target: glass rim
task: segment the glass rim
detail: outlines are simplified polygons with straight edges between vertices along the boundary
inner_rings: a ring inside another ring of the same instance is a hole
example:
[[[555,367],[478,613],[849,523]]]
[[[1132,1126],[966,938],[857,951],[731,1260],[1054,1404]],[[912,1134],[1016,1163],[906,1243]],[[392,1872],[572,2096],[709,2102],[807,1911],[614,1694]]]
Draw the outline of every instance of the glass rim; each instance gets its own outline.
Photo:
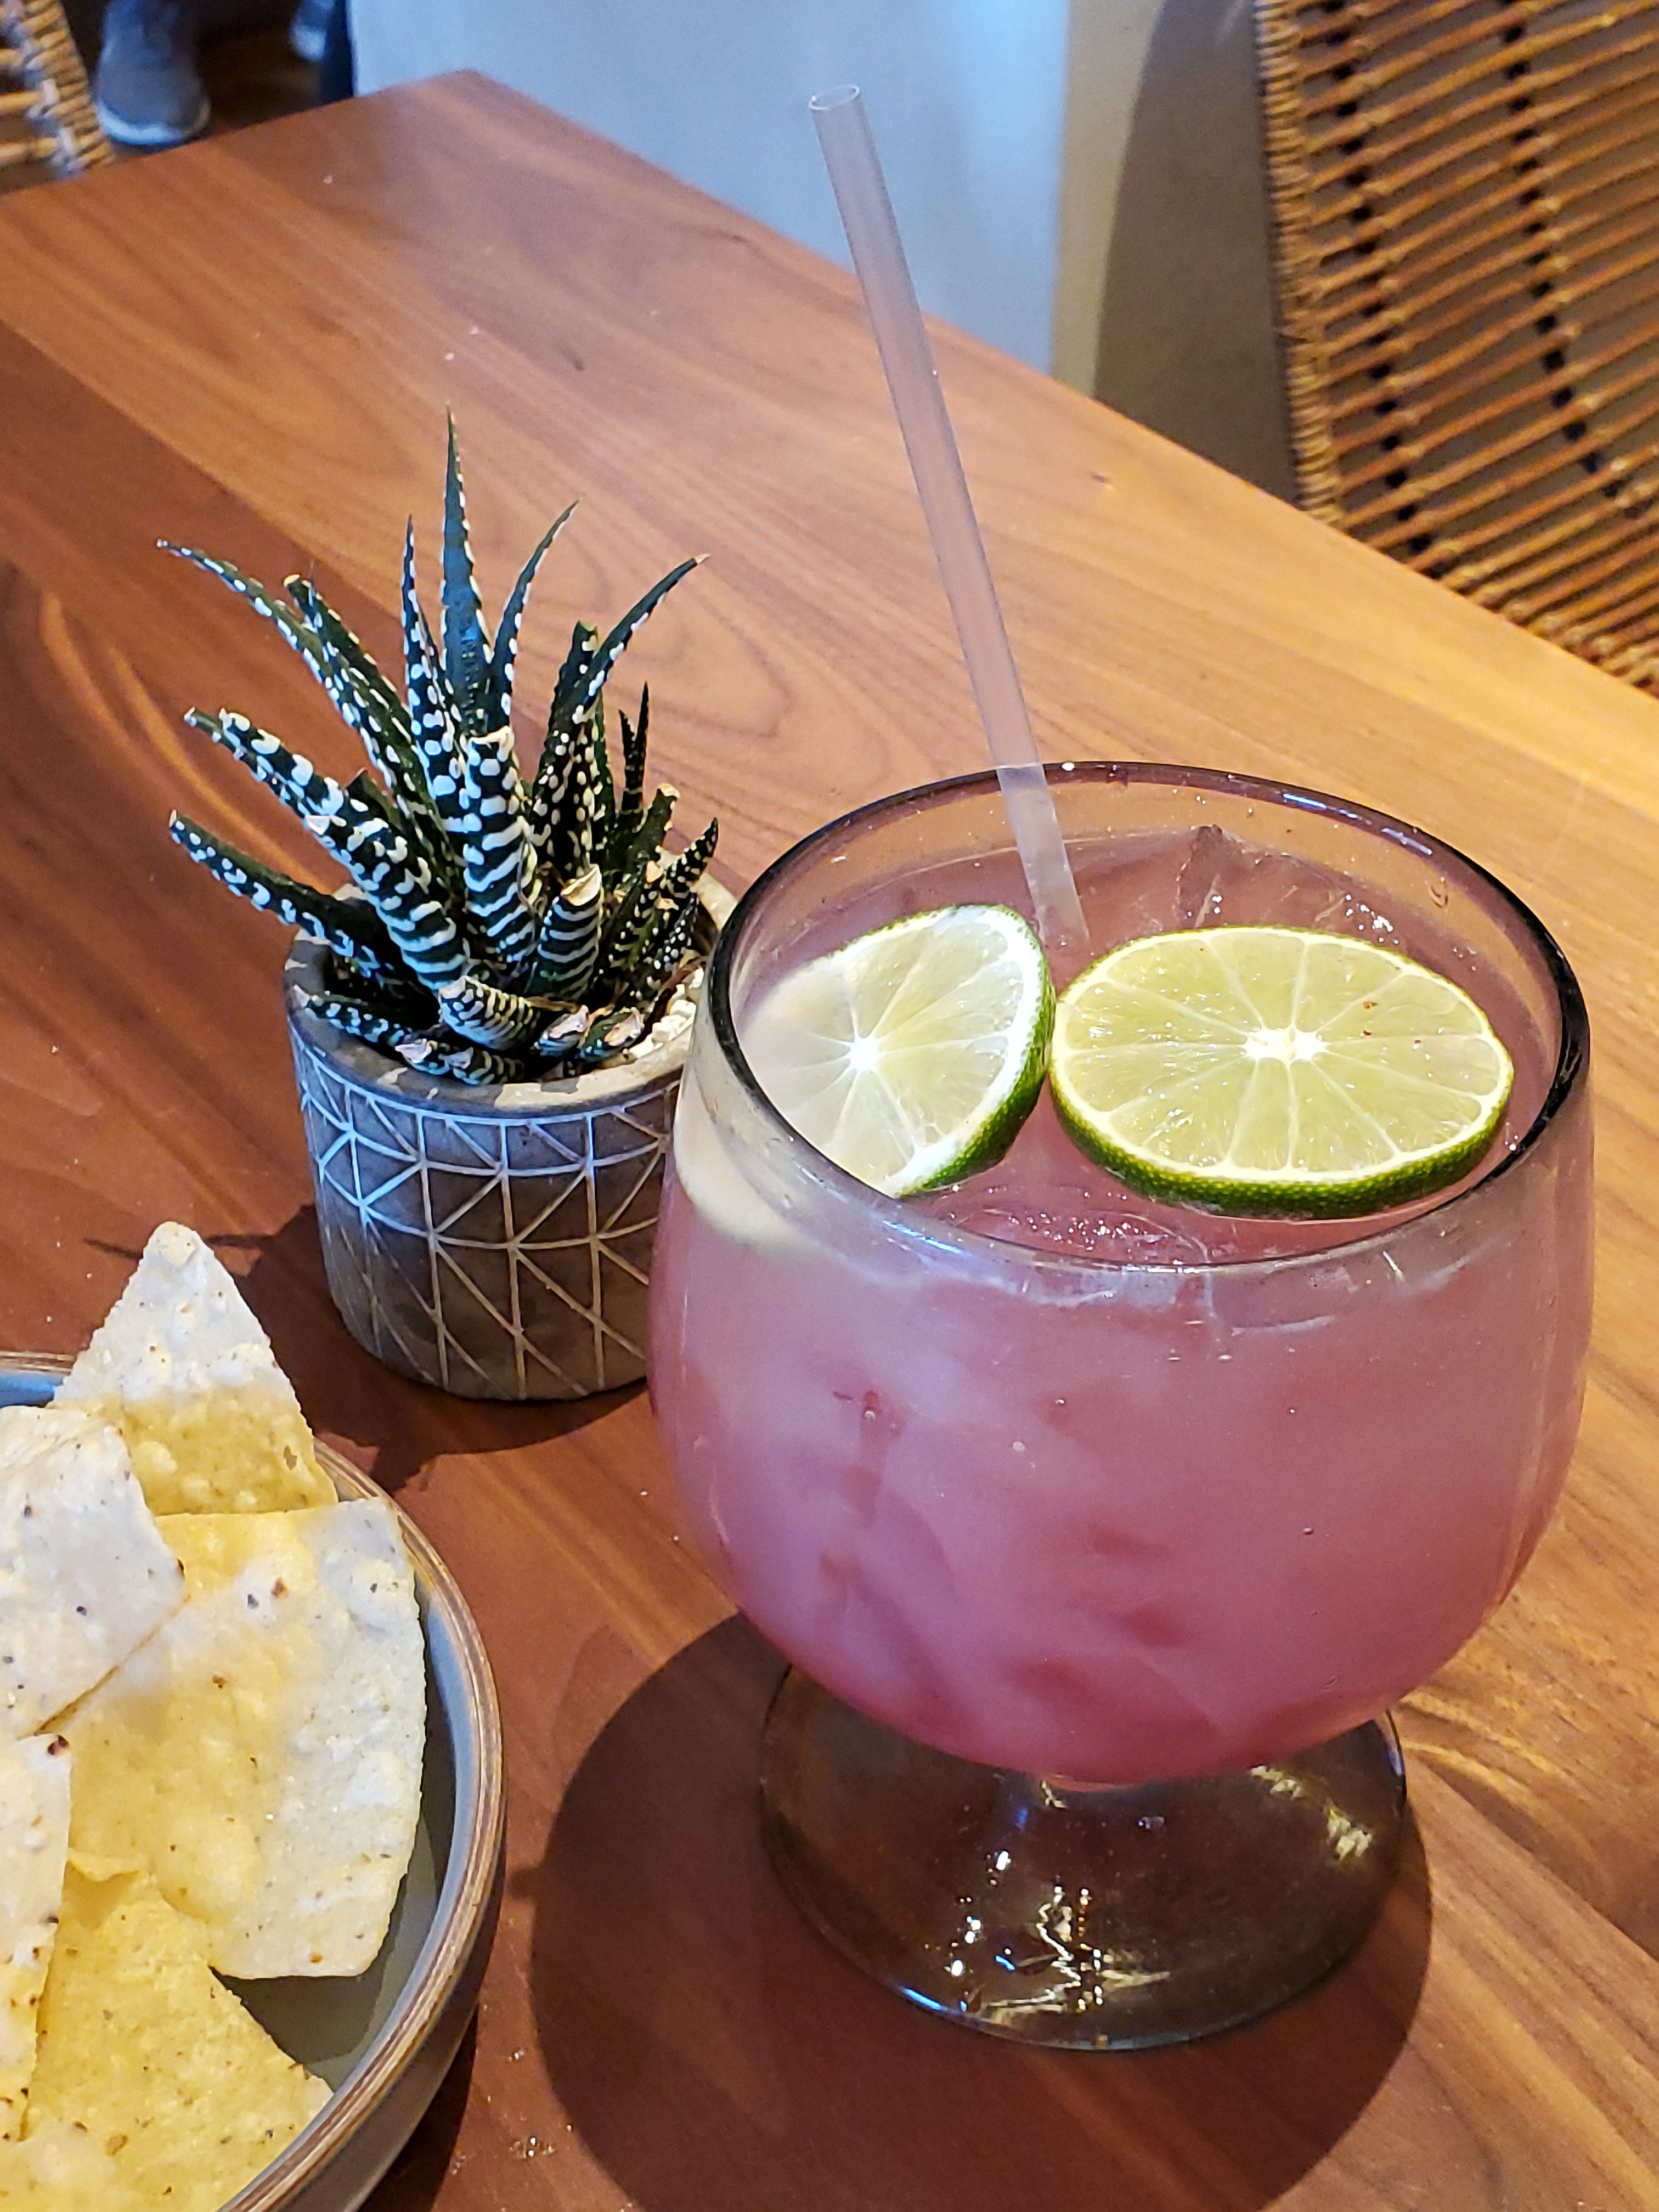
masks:
[[[908,1212],[904,1201],[885,1196],[835,1164],[789,1122],[768,1097],[743,1052],[731,1003],[732,969],[738,946],[772,888],[825,847],[921,801],[996,793],[996,773],[992,768],[920,784],[850,809],[796,842],[769,865],[739,897],[719,937],[708,969],[704,999],[721,1056],[764,1120],[811,1162],[812,1171],[828,1188],[893,1227],[896,1233],[1008,1266],[1011,1255],[1044,1272],[1057,1269],[1092,1276],[1182,1276],[1309,1267],[1362,1253],[1443,1218],[1516,1168],[1534,1150],[1586,1076],[1589,1043],[1589,1012],[1577,976],[1553,935],[1529,906],[1489,870],[1450,844],[1399,818],[1321,791],[1238,772],[1139,761],[1083,760],[1043,763],[1046,780],[1137,783],[1210,791],[1315,811],[1349,823],[1431,860],[1443,856],[1492,892],[1521,926],[1550,978],[1560,1017],[1560,1038],[1553,1074],[1537,1112],[1511,1152],[1472,1182],[1458,1184],[1389,1227],[1366,1226],[1375,1217],[1352,1216],[1358,1234],[1306,1250],[1274,1257],[1147,1260],[1069,1254],[1027,1245]]]

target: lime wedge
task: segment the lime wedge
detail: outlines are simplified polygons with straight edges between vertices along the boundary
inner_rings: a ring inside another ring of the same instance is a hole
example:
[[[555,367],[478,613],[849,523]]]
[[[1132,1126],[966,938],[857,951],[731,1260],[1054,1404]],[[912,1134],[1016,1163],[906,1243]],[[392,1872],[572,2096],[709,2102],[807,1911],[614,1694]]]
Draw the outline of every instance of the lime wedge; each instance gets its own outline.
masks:
[[[1058,1113],[1079,1145],[1139,1191],[1229,1213],[1309,1217],[1363,1215],[1455,1182],[1486,1150],[1499,1125],[1513,1079],[1512,1063],[1479,1006],[1455,983],[1388,948],[1347,937],[1277,927],[1217,927],[1133,940],[1106,955],[1069,987],[1058,1003],[1050,1076]]]
[[[838,1165],[887,1196],[913,1195],[958,1181],[1001,1157],[1028,1115],[1041,1088],[1054,1012],[1054,994],[1040,945],[1030,927],[1012,909],[993,905],[962,905],[909,915],[786,974],[742,1024],[743,1048],[764,1091],[798,1132]]]

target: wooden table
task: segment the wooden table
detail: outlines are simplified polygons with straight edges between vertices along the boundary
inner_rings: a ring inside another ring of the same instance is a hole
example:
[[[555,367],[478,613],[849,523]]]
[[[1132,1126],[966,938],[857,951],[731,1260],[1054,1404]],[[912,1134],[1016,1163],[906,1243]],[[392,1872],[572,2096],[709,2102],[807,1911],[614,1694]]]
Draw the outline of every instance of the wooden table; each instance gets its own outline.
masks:
[[[1047,750],[1215,763],[1335,788],[1423,822],[1496,869],[1547,917],[1584,978],[1596,1026],[1601,1139],[1601,1295],[1589,1406],[1569,1497],[1517,1595],[1404,1715],[1420,1840],[1383,1924],[1346,1973],[1278,2018],[1206,2047],[1124,2059],[1027,2056],[931,2021],[861,1979],[799,1926],[762,1866],[751,1814],[756,1727],[776,1664],[681,1553],[660,1504],[664,1468],[643,1395],[530,1410],[482,1409],[400,1384],[349,1343],[326,1300],[276,994],[282,933],[228,900],[167,842],[173,800],[292,866],[307,841],[179,720],[187,705],[239,704],[335,767],[352,750],[283,648],[226,592],[153,550],[157,536],[210,546],[269,579],[311,569],[390,658],[403,519],[435,515],[445,403],[460,416],[488,591],[573,492],[586,502],[540,589],[520,696],[543,702],[572,615],[613,612],[683,551],[712,554],[633,650],[656,698],[657,767],[724,823],[720,868],[734,884],[832,811],[979,758],[969,703],[874,356],[848,278],[753,225],[480,81],[456,77],[12,198],[0,210],[0,1154],[5,1168],[0,1342],[69,1351],[81,1344],[159,1218],[191,1221],[238,1267],[319,1427],[398,1493],[450,1559],[484,1626],[505,1700],[512,1778],[509,1889],[477,2036],[375,2212],[1190,2212],[1624,2211],[1659,2205],[1659,1019],[1651,921],[1659,885],[1659,707],[975,343],[941,332],[941,363]]]

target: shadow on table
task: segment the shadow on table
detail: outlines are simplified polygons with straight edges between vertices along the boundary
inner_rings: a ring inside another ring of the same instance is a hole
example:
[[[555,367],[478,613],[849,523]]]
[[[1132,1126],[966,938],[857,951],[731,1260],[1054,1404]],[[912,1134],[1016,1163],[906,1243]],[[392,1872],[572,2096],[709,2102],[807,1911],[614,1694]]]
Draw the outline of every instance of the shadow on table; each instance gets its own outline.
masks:
[[[1431,1911],[1426,1869],[1415,1830],[1385,1917],[1353,1963],[1311,1995],[1251,2028],[1188,2049],[1101,2057],[1024,2052],[927,2017],[867,1980],[810,1933],[774,1882],[758,1838],[754,1802],[757,1735],[780,1662],[742,1621],[714,1630],[650,1679],[617,1714],[573,1778],[543,1863],[515,1885],[533,1899],[532,1996],[548,2071],[574,2126],[639,2212],[768,2212],[809,2203],[815,2212],[914,2212],[921,2205],[996,2212],[1035,2196],[1052,2212],[1250,2212],[1272,2203],[1344,2136],[1389,2070],[1407,2033],[1426,1967]]]
[[[425,2212],[435,2201],[451,2165],[469,2094],[476,2052],[477,2031],[475,2019],[431,2106],[386,2177],[367,2201],[363,2212]]]
[[[572,1431],[602,1415],[642,1386],[637,1385],[579,1401],[514,1404],[462,1399],[398,1376],[356,1343],[338,1316],[327,1290],[314,1206],[306,1206],[270,1236],[217,1236],[210,1242],[239,1282],[262,1324],[313,1429],[339,1441],[349,1456],[394,1494],[431,1459],[447,1454],[483,1454],[530,1446]],[[135,1264],[140,1254],[122,1247],[121,1255]]]

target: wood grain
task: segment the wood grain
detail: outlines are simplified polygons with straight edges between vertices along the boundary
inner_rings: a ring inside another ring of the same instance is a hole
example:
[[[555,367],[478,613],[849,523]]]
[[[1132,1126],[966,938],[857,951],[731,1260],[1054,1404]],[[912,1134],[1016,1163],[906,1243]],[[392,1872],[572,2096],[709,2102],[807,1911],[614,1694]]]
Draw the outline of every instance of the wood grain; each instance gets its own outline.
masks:
[[[476,2040],[375,2212],[617,2211],[988,2212],[1037,2187],[1057,2212],[1243,2212],[1279,2203],[1334,2212],[1623,2212],[1659,2204],[1659,1397],[1651,1358],[1659,1293],[1659,706],[954,332],[939,349],[1039,727],[1051,753],[1203,760],[1332,787],[1424,822],[1509,879],[1557,931],[1584,981],[1595,1026],[1601,1186],[1598,1322],[1583,1441],[1564,1508],[1516,1597],[1405,1715],[1421,1848],[1364,1958],[1301,2006],[1206,2049],[1102,2062],[1022,2056],[937,2026],[860,1982],[796,1924],[758,1863],[750,1814],[754,1732],[774,1664],[682,1554],[659,1504],[661,1462],[641,1395],[526,1412],[465,1406],[398,1382],[349,1342],[325,1297],[276,997],[282,933],[227,901],[166,840],[173,801],[292,866],[307,841],[179,723],[186,705],[240,704],[331,767],[352,753],[295,663],[230,596],[154,550],[157,536],[208,544],[267,578],[312,572],[389,656],[402,522],[434,515],[445,404],[459,416],[487,590],[573,493],[585,500],[532,611],[520,698],[544,699],[573,617],[613,613],[684,551],[710,553],[629,655],[653,685],[660,770],[724,823],[720,870],[737,884],[832,811],[976,760],[970,707],[871,346],[846,277],[739,217],[479,80],[445,79],[9,200],[0,213],[0,1341],[73,1350],[158,1218],[193,1221],[240,1271],[319,1427],[397,1491],[442,1548],[480,1615],[501,1677],[511,1755],[510,1892]]]

